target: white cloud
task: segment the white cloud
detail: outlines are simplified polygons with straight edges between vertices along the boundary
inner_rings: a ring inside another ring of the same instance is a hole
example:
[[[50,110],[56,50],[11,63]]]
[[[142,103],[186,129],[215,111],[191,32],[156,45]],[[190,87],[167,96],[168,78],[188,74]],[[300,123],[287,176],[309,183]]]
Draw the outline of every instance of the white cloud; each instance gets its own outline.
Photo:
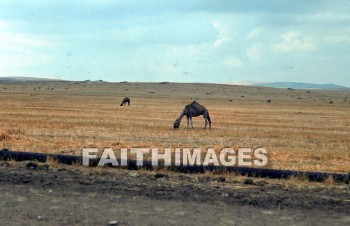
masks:
[[[5,21],[0,20],[0,30],[4,30],[4,29],[8,28],[8,23]]]
[[[297,32],[293,31],[289,31],[280,35],[280,37],[282,40],[282,42],[278,44],[273,45],[272,47],[274,51],[278,52],[282,52],[289,53],[287,52],[297,51],[308,52],[313,50],[316,49],[316,46],[312,39],[307,37],[304,37]]]
[[[255,44],[253,45],[249,48],[247,49],[246,53],[249,59],[253,61],[259,61],[261,59],[262,49],[261,44]]]
[[[217,39],[216,40],[214,43],[214,47],[216,48],[220,48],[221,47],[225,44],[230,40],[227,36],[222,36],[224,37],[220,37]]]
[[[24,76],[29,72],[29,68],[35,69],[44,67],[38,67],[39,65],[43,65],[51,63],[55,57],[50,52],[54,46],[53,41],[51,41],[52,37],[40,35],[17,31],[19,29],[13,24],[9,23],[5,21],[0,21],[0,75],[9,75]]]
[[[39,47],[46,47],[50,46],[50,42],[45,40],[41,40],[36,38],[29,35],[12,33],[8,32],[0,32],[0,50],[9,50],[15,52],[21,52],[27,50],[28,48]]]
[[[229,66],[237,69],[242,68],[244,64],[243,63],[239,58],[232,56],[228,58],[225,62],[225,64]]]
[[[34,67],[40,65],[51,62],[53,58],[45,55],[8,55],[4,56],[0,55],[0,63],[1,61],[0,71],[4,73],[7,69],[14,68]]]
[[[329,34],[330,33],[326,33],[315,37],[319,40],[317,41],[321,42],[326,45],[329,44],[337,44],[346,43],[350,43],[350,30],[346,31],[347,30],[342,29],[342,31],[334,31],[336,32]]]
[[[216,21],[212,21],[212,23],[213,27],[217,30],[219,34],[217,38],[214,42],[214,48],[219,48],[223,46],[230,41],[230,39],[228,35],[228,33],[226,29],[221,23]]]
[[[247,36],[248,39],[252,39],[259,36],[261,34],[262,30],[261,28],[255,28],[249,32]]]
[[[34,35],[29,33],[19,32],[15,32],[15,26],[12,25],[6,21],[1,21],[0,19],[0,51],[5,51],[3,50],[14,52],[21,52],[27,50],[31,48],[36,48],[47,47],[51,45],[51,42],[49,41],[45,38],[38,35]]]

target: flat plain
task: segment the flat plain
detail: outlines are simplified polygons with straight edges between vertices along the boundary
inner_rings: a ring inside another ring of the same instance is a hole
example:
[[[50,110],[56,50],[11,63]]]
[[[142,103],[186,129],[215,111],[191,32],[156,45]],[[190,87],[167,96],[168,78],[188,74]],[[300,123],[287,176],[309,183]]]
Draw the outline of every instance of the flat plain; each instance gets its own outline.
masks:
[[[204,150],[211,147],[218,151],[226,147],[237,149],[241,147],[264,147],[268,152],[269,168],[282,169],[350,173],[350,91],[298,90],[215,84],[145,83],[111,83],[100,81],[71,82],[67,81],[32,82],[0,82],[0,147],[20,151],[54,153],[80,155],[83,147],[110,148],[115,149],[136,147],[151,148],[200,148]],[[194,129],[186,129],[186,117],[178,130],[173,128],[173,123],[185,106],[194,100],[208,108],[212,122],[212,129],[205,130],[203,117],[194,117]],[[131,97],[131,106],[118,106],[125,96]]]
[[[84,81],[80,82],[0,82],[0,148],[22,151],[80,155],[83,147],[110,148],[117,151],[121,148],[201,148],[204,153],[207,148],[213,148],[218,151],[226,146],[236,150],[240,147],[264,147],[268,152],[268,168],[348,173],[350,169],[349,131],[350,121],[350,92],[261,88],[227,85],[159,83],[113,83]],[[285,180],[247,177],[225,172],[207,172],[203,174],[188,174],[166,170],[138,171],[106,167],[84,167],[78,164],[70,165],[59,164],[52,160],[32,168],[33,163],[0,160],[0,217],[5,225],[189,225],[349,225],[350,188],[348,183],[338,183],[330,179],[320,182],[309,182],[303,177],[295,177]],[[208,108],[212,122],[212,129],[205,130],[203,117],[194,118],[194,129],[186,129],[186,118],[178,130],[172,125],[185,106],[195,100]],[[125,96],[131,97],[131,106],[118,106]]]

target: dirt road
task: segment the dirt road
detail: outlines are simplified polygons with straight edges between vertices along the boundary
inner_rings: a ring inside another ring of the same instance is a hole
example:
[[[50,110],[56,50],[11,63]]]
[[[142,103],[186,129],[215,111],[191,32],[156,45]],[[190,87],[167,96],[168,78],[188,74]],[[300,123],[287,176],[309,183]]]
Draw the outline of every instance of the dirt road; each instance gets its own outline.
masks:
[[[33,169],[29,169],[24,162],[20,163],[0,161],[0,216],[2,225],[108,225],[114,221],[118,221],[118,225],[268,225],[350,225],[350,187],[345,184],[341,185],[323,186],[315,184],[311,186],[290,186],[278,183],[274,180],[253,179],[227,175],[200,175],[163,172],[128,171],[120,169],[88,168],[60,165],[47,168],[43,166]]]

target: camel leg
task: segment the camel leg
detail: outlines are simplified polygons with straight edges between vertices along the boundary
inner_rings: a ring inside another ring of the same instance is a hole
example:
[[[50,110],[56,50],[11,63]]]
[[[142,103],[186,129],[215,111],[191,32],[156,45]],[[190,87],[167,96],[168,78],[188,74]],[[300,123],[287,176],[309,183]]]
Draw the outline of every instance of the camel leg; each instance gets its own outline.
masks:
[[[187,130],[189,127],[189,122],[190,118],[188,116],[187,118]]]
[[[206,112],[205,114],[204,112],[203,117],[205,121],[205,124],[204,129],[206,129],[208,122],[208,118]]]
[[[194,128],[193,123],[192,117],[190,118],[191,122],[192,130]]]

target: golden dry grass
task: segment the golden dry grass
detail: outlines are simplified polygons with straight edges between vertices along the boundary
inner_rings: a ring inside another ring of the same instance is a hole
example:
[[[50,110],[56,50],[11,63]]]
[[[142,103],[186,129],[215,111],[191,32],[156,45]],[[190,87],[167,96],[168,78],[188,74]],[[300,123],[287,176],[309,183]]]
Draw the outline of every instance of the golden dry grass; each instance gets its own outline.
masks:
[[[335,172],[350,172],[350,105],[349,92],[313,91],[246,87],[226,85],[194,84],[167,84],[82,82],[27,82],[25,83],[0,83],[0,148],[25,151],[74,154],[80,154],[83,147],[97,147],[102,149],[108,147],[115,149],[137,147],[179,148],[183,147],[190,148],[199,147],[205,149],[209,147],[219,150],[224,147],[263,147],[267,149],[271,168],[280,169],[309,170]],[[191,103],[192,97],[208,108],[213,123],[211,130],[203,130],[204,122],[202,117],[194,118],[195,129],[186,129],[185,117],[179,130],[173,130],[172,125],[187,103]],[[118,107],[124,96],[131,97],[131,106]],[[271,98],[271,103],[266,102]]]

